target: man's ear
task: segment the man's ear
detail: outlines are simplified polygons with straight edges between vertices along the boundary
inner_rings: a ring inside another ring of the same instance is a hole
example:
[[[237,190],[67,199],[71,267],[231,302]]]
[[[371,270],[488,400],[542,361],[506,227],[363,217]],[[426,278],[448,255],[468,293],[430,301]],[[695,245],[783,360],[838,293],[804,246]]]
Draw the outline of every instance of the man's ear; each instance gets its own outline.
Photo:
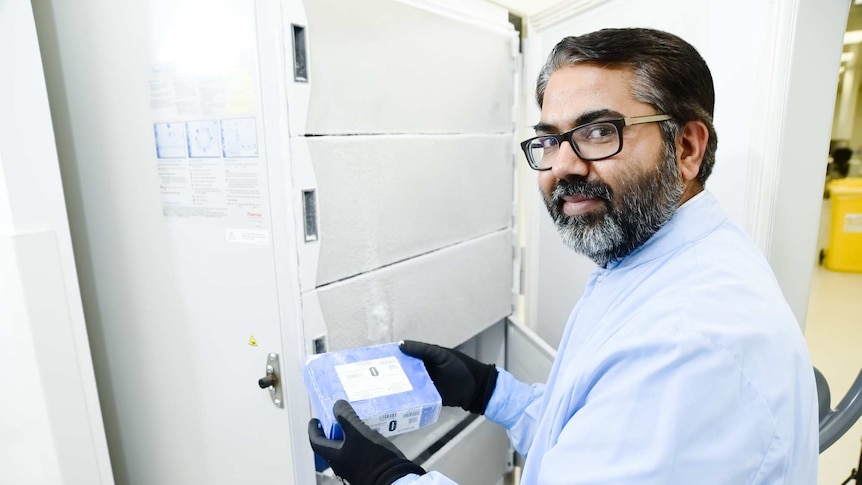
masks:
[[[701,121],[688,121],[677,136],[677,159],[678,165],[683,182],[687,183],[695,180],[699,171],[705,152],[709,137],[709,131],[705,124]]]

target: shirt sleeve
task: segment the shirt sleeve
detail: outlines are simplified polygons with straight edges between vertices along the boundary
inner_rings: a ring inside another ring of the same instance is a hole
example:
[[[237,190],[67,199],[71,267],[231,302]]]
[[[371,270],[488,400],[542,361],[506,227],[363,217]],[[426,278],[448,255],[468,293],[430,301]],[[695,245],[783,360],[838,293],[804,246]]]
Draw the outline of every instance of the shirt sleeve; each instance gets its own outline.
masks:
[[[513,445],[518,452],[526,456],[532,443],[541,414],[541,398],[544,392],[544,384],[536,384],[530,385],[518,380],[510,373],[500,368],[496,387],[486,408],[485,417],[491,421],[505,428]]]
[[[777,443],[785,437],[776,437],[775,419],[766,402],[743,373],[733,356],[704,337],[677,331],[675,335],[632,343],[597,358],[592,372],[573,379],[567,392],[568,406],[548,411],[561,428],[555,442],[542,444],[547,447],[532,476],[542,485],[593,485],[615,483],[640,484],[697,483],[761,483],[757,474]]]

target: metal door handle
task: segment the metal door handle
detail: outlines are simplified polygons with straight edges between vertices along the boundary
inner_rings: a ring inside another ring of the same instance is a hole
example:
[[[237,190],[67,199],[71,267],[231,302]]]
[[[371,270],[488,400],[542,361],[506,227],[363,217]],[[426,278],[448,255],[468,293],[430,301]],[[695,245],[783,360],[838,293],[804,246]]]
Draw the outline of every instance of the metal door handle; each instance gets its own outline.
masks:
[[[279,358],[278,354],[270,353],[267,358],[267,362],[265,370],[266,375],[258,380],[258,384],[261,389],[268,389],[272,401],[275,406],[281,408],[284,406],[283,401],[283,392],[280,383],[279,372]]]
[[[258,382],[260,388],[264,389],[278,385],[278,381],[273,375],[268,375],[268,376],[261,378]]]

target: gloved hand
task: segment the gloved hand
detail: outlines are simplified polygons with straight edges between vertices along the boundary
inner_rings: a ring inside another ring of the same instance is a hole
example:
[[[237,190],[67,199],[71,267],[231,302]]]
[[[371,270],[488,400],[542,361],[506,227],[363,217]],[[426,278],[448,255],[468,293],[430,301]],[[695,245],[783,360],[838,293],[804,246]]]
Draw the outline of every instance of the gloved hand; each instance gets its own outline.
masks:
[[[404,353],[421,359],[442,398],[443,405],[450,406],[459,406],[467,411],[478,414],[484,414],[488,403],[495,388],[498,375],[495,365],[482,363],[456,350],[416,341],[407,340],[400,343],[400,349]]]
[[[387,439],[364,423],[357,415],[348,402],[339,399],[333,407],[334,414],[342,429],[344,436],[344,440],[330,440],[326,438],[318,419],[310,419],[308,427],[309,440],[314,452],[323,457],[329,463],[336,475],[346,480],[352,485],[390,485],[401,477],[410,474],[425,475],[425,470],[409,460]]]

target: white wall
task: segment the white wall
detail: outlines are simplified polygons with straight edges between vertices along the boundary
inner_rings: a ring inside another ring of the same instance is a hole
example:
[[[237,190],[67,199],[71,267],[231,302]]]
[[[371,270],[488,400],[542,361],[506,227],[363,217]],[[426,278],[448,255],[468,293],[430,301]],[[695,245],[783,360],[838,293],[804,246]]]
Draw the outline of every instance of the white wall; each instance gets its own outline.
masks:
[[[785,295],[802,325],[806,318],[812,273],[818,261],[817,241],[824,178],[833,110],[843,38],[849,7],[846,1],[797,0],[772,6],[776,11],[770,13],[775,38],[773,60],[775,67],[762,88],[772,99],[757,116],[767,121],[755,134],[763,139],[761,143],[763,166],[760,179],[751,176],[748,200],[761,196],[754,220],[749,219],[746,229],[752,230],[756,241],[765,251]]]
[[[0,386],[3,396],[0,400],[0,484],[109,484],[113,482],[82,310],[43,74],[30,1],[13,0],[0,3],[0,63],[4,70],[0,80]]]

